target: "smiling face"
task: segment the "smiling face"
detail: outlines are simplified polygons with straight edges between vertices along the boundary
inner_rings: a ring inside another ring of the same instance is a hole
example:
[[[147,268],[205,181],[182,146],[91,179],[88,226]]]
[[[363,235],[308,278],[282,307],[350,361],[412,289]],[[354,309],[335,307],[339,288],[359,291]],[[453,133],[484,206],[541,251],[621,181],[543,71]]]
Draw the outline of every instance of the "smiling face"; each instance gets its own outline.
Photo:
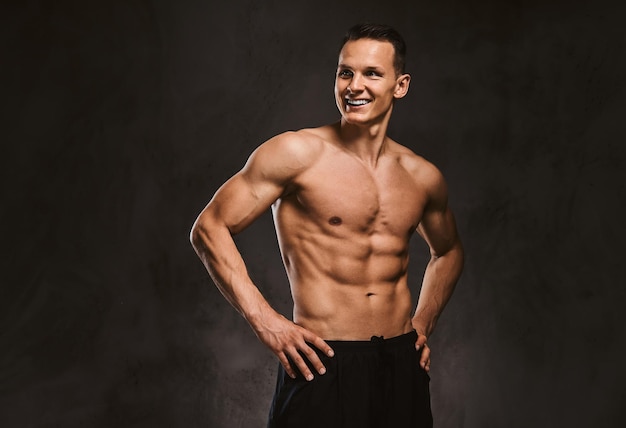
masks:
[[[398,75],[394,67],[394,48],[392,43],[365,38],[346,42],[340,53],[335,83],[335,95],[336,103],[344,121],[351,124],[368,125],[378,123],[389,118],[392,110],[394,100],[405,96],[408,90],[410,78],[408,74]]]

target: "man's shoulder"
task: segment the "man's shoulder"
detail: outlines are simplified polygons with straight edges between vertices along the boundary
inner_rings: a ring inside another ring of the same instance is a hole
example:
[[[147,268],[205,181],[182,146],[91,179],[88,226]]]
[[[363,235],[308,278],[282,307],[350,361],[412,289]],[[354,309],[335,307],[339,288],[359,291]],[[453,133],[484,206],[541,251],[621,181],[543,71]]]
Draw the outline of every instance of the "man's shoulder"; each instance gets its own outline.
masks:
[[[271,138],[256,148],[243,169],[244,173],[257,172],[266,177],[277,176],[283,179],[291,179],[309,168],[319,159],[324,147],[323,138],[316,134],[316,130],[304,129],[303,130],[283,132]]]
[[[440,174],[439,169],[432,163],[423,157],[417,154],[409,148],[398,143],[390,139],[390,150],[396,158],[398,162],[405,169],[413,176],[426,174],[427,175]]]
[[[404,168],[420,187],[425,189],[432,197],[442,193],[446,194],[446,184],[442,173],[435,165],[423,157],[417,154],[408,148],[394,141],[389,145],[396,158],[398,163]]]
[[[271,138],[258,147],[256,151],[273,157],[277,156],[282,158],[289,159],[311,160],[316,157],[323,148],[323,138],[317,132],[317,128],[312,129],[304,129],[293,131],[286,131]]]

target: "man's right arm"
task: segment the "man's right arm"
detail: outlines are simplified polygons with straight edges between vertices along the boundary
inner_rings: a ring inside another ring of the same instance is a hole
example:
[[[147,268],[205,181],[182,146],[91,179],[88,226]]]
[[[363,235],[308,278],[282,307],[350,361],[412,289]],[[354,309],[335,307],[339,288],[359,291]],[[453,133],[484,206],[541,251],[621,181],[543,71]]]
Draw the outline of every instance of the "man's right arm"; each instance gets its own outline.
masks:
[[[217,192],[195,222],[191,232],[191,241],[193,246],[221,293],[249,323],[261,341],[275,353],[288,374],[295,378],[295,367],[309,380],[313,377],[302,356],[306,356],[320,374],[325,373],[325,368],[313,350],[307,343],[311,343],[328,355],[333,355],[330,347],[318,336],[286,319],[271,307],[249,277],[245,264],[231,236],[244,229],[263,213],[276,200],[283,194],[297,174],[305,168],[310,160],[310,151],[295,133],[279,135],[265,143],[254,152],[243,169],[226,182]]]

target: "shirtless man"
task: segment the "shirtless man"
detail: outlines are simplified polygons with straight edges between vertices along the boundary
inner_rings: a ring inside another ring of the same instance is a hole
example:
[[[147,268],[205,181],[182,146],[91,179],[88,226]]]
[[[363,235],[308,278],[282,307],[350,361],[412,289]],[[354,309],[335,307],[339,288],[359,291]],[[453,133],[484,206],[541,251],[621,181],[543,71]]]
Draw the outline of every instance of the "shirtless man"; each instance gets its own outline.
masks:
[[[463,251],[448,204],[446,185],[440,172],[431,164],[385,135],[395,101],[406,96],[411,78],[404,71],[405,45],[400,35],[387,25],[356,25],[348,31],[340,52],[334,90],[341,120],[335,124],[278,135],[257,148],[241,171],[228,180],[217,192],[194,224],[191,235],[192,244],[222,294],[246,319],[258,337],[280,360],[277,388],[270,414],[269,427],[377,427],[432,426],[428,388],[430,357],[427,341],[462,272]],[[231,236],[243,230],[271,206],[282,256],[294,301],[293,322],[274,310],[253,283]],[[407,278],[409,240],[416,230],[430,246],[431,253],[414,316]]]

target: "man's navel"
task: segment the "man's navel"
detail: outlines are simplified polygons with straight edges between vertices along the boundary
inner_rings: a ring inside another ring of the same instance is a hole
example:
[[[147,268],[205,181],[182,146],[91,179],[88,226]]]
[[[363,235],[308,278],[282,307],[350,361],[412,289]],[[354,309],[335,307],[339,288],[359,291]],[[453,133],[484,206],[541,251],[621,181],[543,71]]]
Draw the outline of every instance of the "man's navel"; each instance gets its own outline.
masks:
[[[341,218],[336,216],[332,216],[328,221],[329,224],[334,226],[338,226],[342,224],[342,222],[343,222]]]

